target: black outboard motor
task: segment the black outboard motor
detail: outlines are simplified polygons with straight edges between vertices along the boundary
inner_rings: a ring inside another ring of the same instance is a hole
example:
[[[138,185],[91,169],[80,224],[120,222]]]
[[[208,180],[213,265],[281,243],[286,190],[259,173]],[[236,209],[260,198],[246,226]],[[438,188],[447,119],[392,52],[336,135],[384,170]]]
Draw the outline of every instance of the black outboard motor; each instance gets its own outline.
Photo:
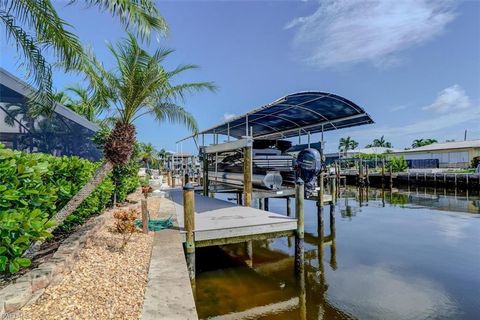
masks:
[[[316,183],[316,176],[320,173],[321,169],[321,156],[318,150],[312,148],[308,148],[303,150],[298,154],[296,162],[296,175],[304,181],[305,185],[305,191],[308,195],[314,190]]]

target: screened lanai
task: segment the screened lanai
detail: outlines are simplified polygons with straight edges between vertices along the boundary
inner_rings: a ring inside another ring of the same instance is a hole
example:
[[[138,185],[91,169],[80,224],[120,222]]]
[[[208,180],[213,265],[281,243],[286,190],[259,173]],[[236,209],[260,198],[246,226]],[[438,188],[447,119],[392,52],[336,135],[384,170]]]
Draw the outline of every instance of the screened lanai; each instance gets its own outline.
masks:
[[[89,121],[57,102],[51,115],[32,117],[29,112],[28,97],[32,96],[33,90],[25,83],[5,70],[0,68],[0,142],[8,148],[29,152],[36,152],[49,153],[57,156],[68,155],[76,155],[91,160],[97,160],[101,158],[101,153],[92,140],[93,135],[99,129],[97,125]]]

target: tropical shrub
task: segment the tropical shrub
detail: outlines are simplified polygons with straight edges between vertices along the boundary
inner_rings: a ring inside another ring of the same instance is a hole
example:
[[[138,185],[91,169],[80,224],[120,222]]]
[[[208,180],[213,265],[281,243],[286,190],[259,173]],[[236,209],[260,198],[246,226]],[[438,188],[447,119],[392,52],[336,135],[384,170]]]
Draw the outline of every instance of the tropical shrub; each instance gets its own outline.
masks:
[[[405,171],[408,167],[407,161],[405,160],[403,156],[398,157],[392,156],[394,157],[390,157],[387,166],[389,169],[391,168],[393,172],[400,172]]]
[[[136,230],[135,223],[134,223],[136,219],[139,214],[138,210],[132,208],[128,209],[115,211],[114,215],[115,221],[114,230],[122,235],[122,243],[120,249],[124,249],[132,235]]]
[[[475,169],[476,168],[477,168],[480,163],[480,156],[477,156],[473,158],[471,162],[471,167]]]
[[[56,157],[51,155],[36,153],[31,154],[7,149],[0,143],[0,272],[16,273],[21,267],[29,266],[30,260],[22,257],[23,253],[33,242],[51,237],[48,229],[55,224],[51,219],[58,209],[67,203],[92,176],[99,164],[75,157]],[[60,227],[60,231],[68,231],[76,225],[82,223],[93,214],[98,213],[111,202],[113,187],[112,179],[107,178],[86,200]]]

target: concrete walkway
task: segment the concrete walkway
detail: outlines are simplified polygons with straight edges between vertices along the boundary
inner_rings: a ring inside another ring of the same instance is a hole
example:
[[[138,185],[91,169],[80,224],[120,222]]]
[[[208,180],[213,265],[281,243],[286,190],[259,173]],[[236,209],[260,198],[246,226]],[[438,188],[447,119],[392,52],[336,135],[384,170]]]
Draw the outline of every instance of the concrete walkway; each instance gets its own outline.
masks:
[[[142,315],[141,319],[146,320],[169,319],[198,319],[194,298],[189,278],[181,237],[178,229],[168,229],[155,233],[147,285]],[[174,206],[171,200],[163,198],[160,204],[160,218],[166,218],[172,215],[175,220],[174,225],[178,226],[175,217]]]

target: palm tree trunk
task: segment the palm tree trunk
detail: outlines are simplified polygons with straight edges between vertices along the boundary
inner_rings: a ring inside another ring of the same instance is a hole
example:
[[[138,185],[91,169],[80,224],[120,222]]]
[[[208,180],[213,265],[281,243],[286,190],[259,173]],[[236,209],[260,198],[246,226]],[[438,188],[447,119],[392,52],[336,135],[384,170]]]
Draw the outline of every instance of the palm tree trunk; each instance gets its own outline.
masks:
[[[69,201],[61,210],[57,212],[51,220],[55,220],[59,226],[70,214],[72,214],[81,204],[103,181],[106,177],[112,170],[114,166],[112,162],[106,160],[102,164],[96,171],[93,176]],[[34,254],[38,251],[41,245],[42,241],[37,241],[30,246],[28,250],[23,255],[28,258],[32,258]],[[47,230],[50,232],[56,227],[54,227]]]
[[[93,176],[91,180],[84,185],[81,190],[77,192],[61,210],[57,212],[53,218],[60,225],[65,219],[67,217],[74,212],[89,195],[101,184],[106,177],[112,170],[114,165],[109,160],[105,160],[102,164],[96,171]]]

